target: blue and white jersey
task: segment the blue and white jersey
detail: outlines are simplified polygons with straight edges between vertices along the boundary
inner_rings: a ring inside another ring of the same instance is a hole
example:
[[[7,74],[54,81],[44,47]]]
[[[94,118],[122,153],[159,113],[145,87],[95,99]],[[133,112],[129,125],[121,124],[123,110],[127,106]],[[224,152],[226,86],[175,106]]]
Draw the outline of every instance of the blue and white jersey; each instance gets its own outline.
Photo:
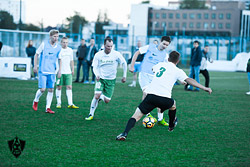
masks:
[[[161,62],[163,62],[168,58],[168,54],[167,54],[166,50],[160,51],[159,49],[158,51],[157,45],[153,44],[150,44],[150,45],[139,48],[139,50],[141,54],[145,53],[144,58],[141,65],[141,72],[147,73],[153,75],[152,67],[157,64]],[[147,51],[144,50],[147,49]]]
[[[56,74],[56,68],[57,68],[56,64],[59,57],[59,54],[61,50],[61,46],[55,44],[54,48],[53,45],[52,47],[49,41],[42,43],[37,50],[36,54],[40,54],[39,67],[39,73],[48,74]]]

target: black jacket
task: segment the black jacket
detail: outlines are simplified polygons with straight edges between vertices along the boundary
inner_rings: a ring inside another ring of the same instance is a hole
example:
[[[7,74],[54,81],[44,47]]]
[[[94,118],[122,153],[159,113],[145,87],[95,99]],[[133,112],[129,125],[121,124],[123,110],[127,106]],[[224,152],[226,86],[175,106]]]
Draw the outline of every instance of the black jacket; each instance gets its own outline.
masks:
[[[90,61],[92,61],[95,55],[98,51],[98,50],[95,45],[94,45],[91,51],[90,56]],[[86,56],[87,57],[88,56],[91,45],[87,47]]]
[[[76,53],[76,57],[78,57],[78,60],[85,60],[87,55],[87,46],[85,45],[82,46],[81,44],[78,48]]]
[[[198,48],[192,48],[191,54],[191,58],[190,65],[193,66],[200,66],[201,65],[202,53],[200,46],[196,47]]]
[[[247,65],[247,72],[250,72],[250,60],[249,58]]]

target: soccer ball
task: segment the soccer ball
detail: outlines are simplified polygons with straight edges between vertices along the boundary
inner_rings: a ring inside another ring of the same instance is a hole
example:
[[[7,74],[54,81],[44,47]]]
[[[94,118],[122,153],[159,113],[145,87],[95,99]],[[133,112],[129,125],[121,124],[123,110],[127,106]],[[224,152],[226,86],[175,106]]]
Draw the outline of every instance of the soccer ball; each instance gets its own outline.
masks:
[[[143,120],[143,126],[146,128],[150,128],[154,127],[155,123],[153,118],[151,117],[145,117]]]

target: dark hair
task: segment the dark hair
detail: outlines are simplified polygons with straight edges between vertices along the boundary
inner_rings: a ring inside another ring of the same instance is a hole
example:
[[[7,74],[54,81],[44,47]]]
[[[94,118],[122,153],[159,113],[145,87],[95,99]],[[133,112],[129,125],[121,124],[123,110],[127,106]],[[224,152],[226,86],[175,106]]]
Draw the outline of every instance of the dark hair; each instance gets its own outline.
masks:
[[[169,55],[169,61],[173,63],[177,63],[180,58],[180,53],[176,51],[172,51]]]
[[[164,40],[170,43],[171,43],[171,38],[168,36],[162,36],[161,41],[162,42]]]
[[[113,41],[108,35],[104,40],[104,46],[108,40],[108,42],[109,42]]]
[[[61,41],[65,39],[69,39],[66,37],[62,37]]]
[[[194,43],[197,43],[199,45],[200,44],[199,41],[195,40]]]

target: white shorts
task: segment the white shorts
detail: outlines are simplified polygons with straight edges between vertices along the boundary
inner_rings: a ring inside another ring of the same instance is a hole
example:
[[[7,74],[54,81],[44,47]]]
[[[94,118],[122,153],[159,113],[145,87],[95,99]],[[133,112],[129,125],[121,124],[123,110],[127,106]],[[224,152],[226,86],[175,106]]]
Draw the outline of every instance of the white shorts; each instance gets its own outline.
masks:
[[[144,73],[145,72],[140,72],[139,75],[138,79],[139,81],[140,86],[143,92],[145,90],[148,85],[152,82],[153,76],[152,74]]]

